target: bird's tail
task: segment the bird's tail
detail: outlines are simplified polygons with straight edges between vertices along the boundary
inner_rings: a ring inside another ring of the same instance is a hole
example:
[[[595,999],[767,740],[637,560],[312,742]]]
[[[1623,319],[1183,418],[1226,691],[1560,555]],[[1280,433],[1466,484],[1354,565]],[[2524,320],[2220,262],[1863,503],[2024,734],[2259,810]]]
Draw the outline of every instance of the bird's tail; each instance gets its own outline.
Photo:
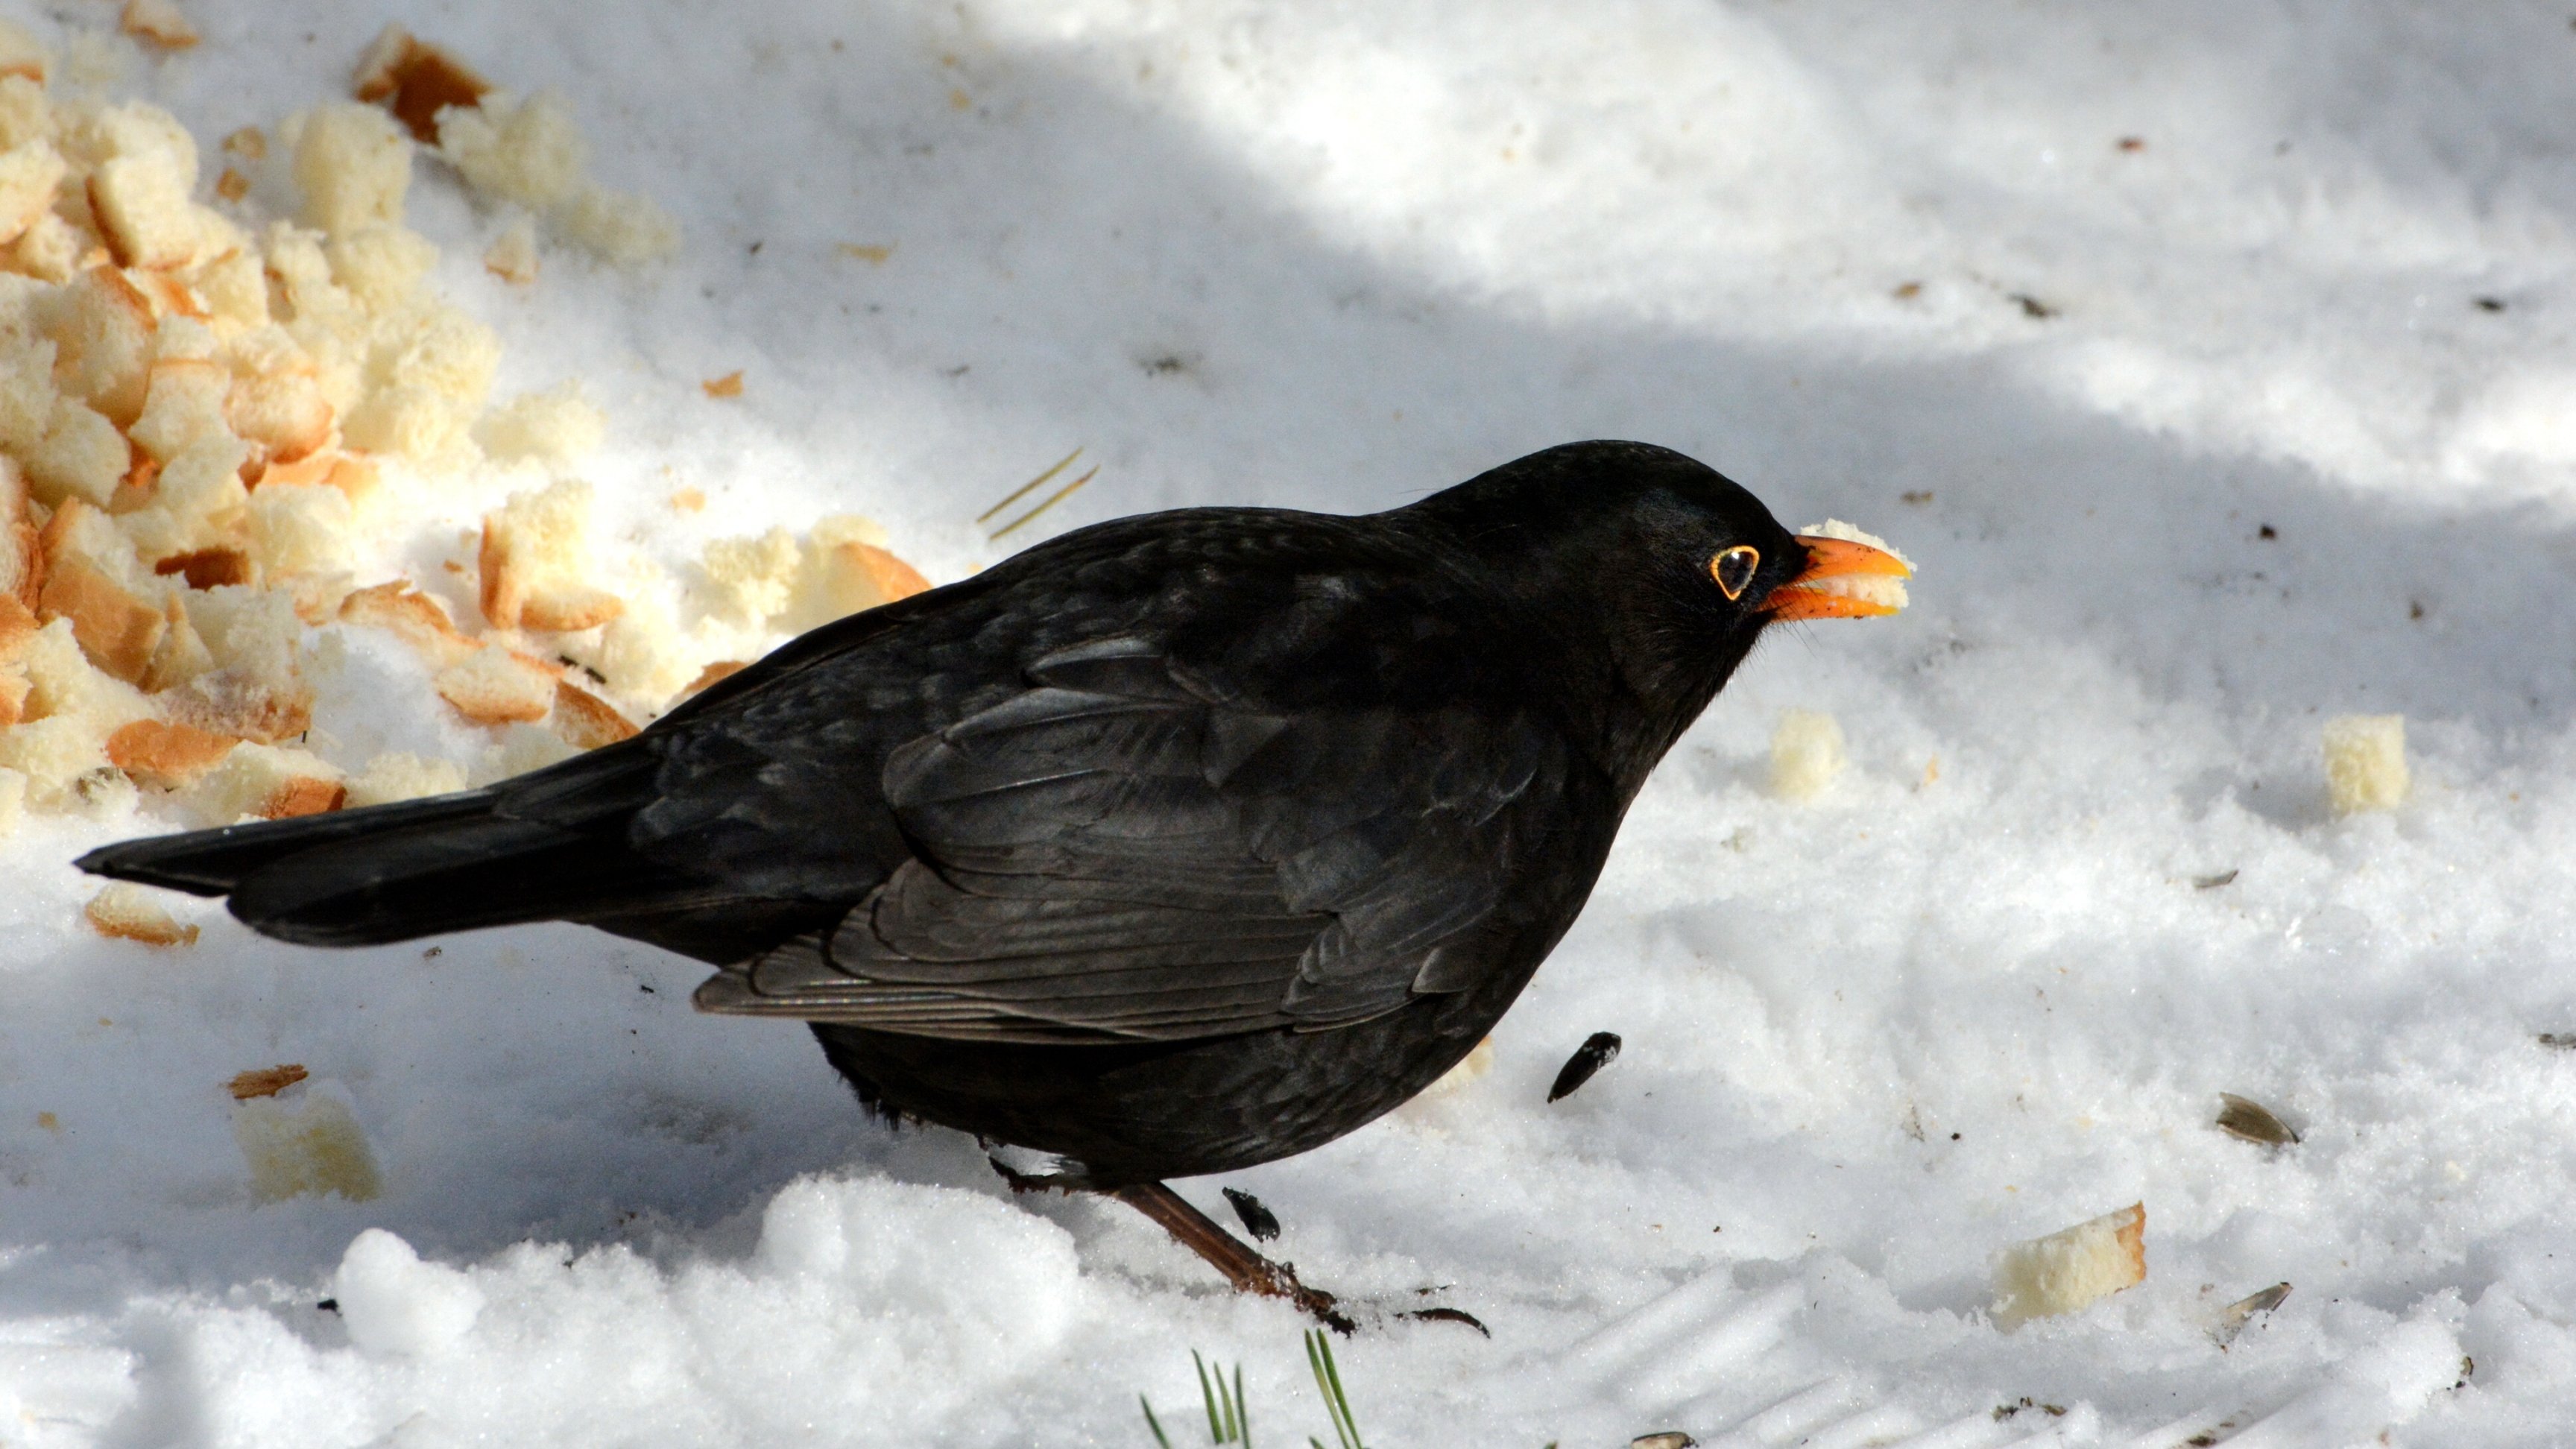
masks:
[[[611,748],[535,775],[451,796],[131,841],[91,851],[76,863],[91,873],[208,896],[228,896],[231,913],[263,934],[301,944],[344,946],[391,942],[446,932],[551,919],[589,920],[640,909],[667,910],[688,905],[693,883],[629,850],[624,829],[638,785],[650,783],[650,757]]]

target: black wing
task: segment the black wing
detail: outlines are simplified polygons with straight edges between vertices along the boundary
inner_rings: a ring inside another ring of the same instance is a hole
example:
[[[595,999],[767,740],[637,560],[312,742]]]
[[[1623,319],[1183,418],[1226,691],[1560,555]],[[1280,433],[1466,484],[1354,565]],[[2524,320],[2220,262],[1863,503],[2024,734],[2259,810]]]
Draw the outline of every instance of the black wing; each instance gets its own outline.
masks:
[[[1546,834],[1538,822],[1568,768],[1560,736],[1523,710],[1438,688],[1350,685],[1405,672],[1404,649],[1354,665],[1339,621],[1289,618],[1271,624],[1258,658],[1184,659],[1188,649],[1141,632],[1083,641],[1034,658],[1018,691],[890,751],[882,791],[912,854],[836,926],[759,954],[707,983],[698,1000],[707,1010],[788,1016],[929,1036],[1032,1041],[1178,1040],[1278,1027],[1323,1028],[1359,1021],[1472,980],[1484,922]],[[1290,662],[1336,675],[1286,704],[1275,671]],[[1452,674],[1425,651],[1424,675]]]

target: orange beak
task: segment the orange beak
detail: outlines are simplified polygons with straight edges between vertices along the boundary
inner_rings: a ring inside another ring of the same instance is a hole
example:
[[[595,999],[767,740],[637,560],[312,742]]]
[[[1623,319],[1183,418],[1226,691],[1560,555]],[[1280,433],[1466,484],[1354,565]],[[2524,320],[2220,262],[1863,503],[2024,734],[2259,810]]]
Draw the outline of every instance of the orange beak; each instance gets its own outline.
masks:
[[[1870,617],[1896,614],[1908,603],[1902,580],[1912,575],[1911,567],[1887,551],[1845,539],[1800,534],[1797,539],[1810,555],[1807,569],[1769,595],[1767,612],[1773,620]]]

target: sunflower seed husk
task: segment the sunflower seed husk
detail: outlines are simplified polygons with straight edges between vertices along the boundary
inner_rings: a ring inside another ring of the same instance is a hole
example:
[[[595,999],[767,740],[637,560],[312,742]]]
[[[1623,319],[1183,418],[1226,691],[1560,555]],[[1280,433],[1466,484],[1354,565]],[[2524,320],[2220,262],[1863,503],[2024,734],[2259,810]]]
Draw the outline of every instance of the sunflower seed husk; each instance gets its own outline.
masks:
[[[2221,1110],[2214,1123],[2222,1130],[2243,1140],[2274,1147],[2296,1144],[2302,1139],[2269,1109],[2247,1098],[2231,1093],[2221,1093]]]

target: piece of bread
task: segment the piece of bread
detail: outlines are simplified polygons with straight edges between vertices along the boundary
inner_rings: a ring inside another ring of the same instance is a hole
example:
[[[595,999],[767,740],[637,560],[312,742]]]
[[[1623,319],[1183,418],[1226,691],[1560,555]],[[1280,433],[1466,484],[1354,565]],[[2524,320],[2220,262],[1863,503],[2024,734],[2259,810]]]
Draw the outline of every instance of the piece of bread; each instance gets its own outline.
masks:
[[[538,492],[513,493],[503,508],[485,516],[478,559],[480,609],[495,627],[569,632],[594,627],[616,618],[624,606],[615,596],[581,582],[587,567],[587,534],[591,489],[587,483],[565,480]]]
[[[49,566],[36,611],[40,620],[68,619],[84,653],[101,671],[132,684],[142,679],[169,624],[161,601],[135,594],[84,558],[68,556]]]
[[[46,296],[37,322],[56,348],[56,384],[63,392],[90,405],[119,427],[131,426],[144,406],[156,316],[149,298],[115,267],[103,264],[87,268],[67,285]]]
[[[699,566],[709,611],[743,624],[759,625],[790,608],[803,566],[803,554],[797,539],[784,528],[775,528],[756,538],[719,538],[708,543]]]
[[[76,397],[56,396],[44,436],[24,460],[34,498],[54,507],[70,497],[105,507],[133,468],[133,451],[115,423]]]
[[[106,738],[106,753],[110,762],[141,783],[174,789],[190,785],[217,766],[240,741],[188,725],[147,719],[134,721],[115,730]]]
[[[458,630],[440,602],[399,580],[352,592],[341,603],[339,616],[342,622],[386,629],[401,637],[440,670],[457,665],[475,652],[477,645]]]
[[[117,881],[106,886],[86,903],[83,914],[88,924],[102,935],[157,946],[194,944],[200,937],[199,926],[179,923],[152,892],[141,886]]]
[[[324,249],[335,280],[373,314],[386,317],[411,304],[439,255],[436,245],[407,227],[376,223],[333,237]]]
[[[230,824],[245,818],[281,819],[339,810],[347,794],[340,770],[303,749],[243,741],[230,750],[182,796],[194,813],[207,824]]]
[[[348,781],[347,807],[353,808],[392,803],[456,792],[467,788],[467,773],[461,765],[442,759],[427,759],[406,753],[394,752],[376,756],[359,775]]]
[[[490,83],[444,48],[417,40],[399,25],[389,23],[361,56],[353,81],[356,100],[384,105],[421,144],[436,144],[438,115],[450,107],[474,107],[491,88]]]
[[[49,139],[35,138],[19,143],[0,155],[0,243],[14,243],[42,216],[48,215],[57,189],[66,171],[66,162]]]
[[[0,75],[21,77],[39,88],[45,85],[53,66],[53,57],[24,27],[12,21],[0,20]]]
[[[382,1176],[366,1139],[347,1103],[307,1082],[289,1086],[280,1092],[235,1103],[231,1127],[248,1170],[250,1197],[254,1203],[282,1202],[299,1196],[338,1195],[351,1202],[365,1202],[382,1195]]]
[[[1991,1314],[1996,1326],[2008,1332],[2033,1319],[2070,1313],[2144,1280],[2147,1271],[2144,1253],[2145,1216],[2142,1204],[2135,1204],[2052,1234],[2015,1245],[1996,1256],[1993,1277],[1995,1293]]]
[[[2405,799],[2412,783],[2405,748],[2405,718],[2401,714],[2335,716],[2323,722],[2322,743],[2330,804],[2337,815],[2395,810]]]
[[[44,563],[39,531],[31,521],[29,487],[25,474],[15,460],[0,455],[0,598],[8,601],[7,607],[30,619],[41,590]],[[13,641],[10,614],[0,612],[0,657],[6,657]]]
[[[249,500],[250,554],[266,577],[275,579],[298,575],[324,575],[348,570],[353,560],[355,522],[348,494],[327,485],[265,482]]]
[[[1804,800],[1813,798],[1827,788],[1846,766],[1845,740],[1839,724],[1830,714],[1800,710],[1784,711],[1774,731],[1771,746],[1771,786],[1773,793],[1785,799]]]
[[[637,727],[605,700],[565,680],[557,684],[550,724],[554,732],[567,743],[583,750],[594,749],[632,737],[639,732]]]
[[[332,237],[375,224],[401,224],[412,167],[413,141],[384,110],[363,104],[342,103],[322,106],[297,118],[294,140],[294,175],[303,199],[302,222]]]
[[[193,442],[212,435],[231,436],[226,404],[234,381],[228,367],[212,359],[168,358],[154,362],[148,372],[146,398],[141,413],[129,432],[131,440],[164,465]]]
[[[522,215],[513,219],[501,230],[485,253],[484,262],[487,271],[513,284],[526,285],[538,280],[540,260],[534,225],[528,217]]]
[[[229,224],[192,201],[199,163],[194,140],[169,113],[137,102],[93,114],[88,126],[93,146],[104,155],[87,177],[86,194],[100,233],[117,265],[158,270],[189,265],[216,254],[234,239]]]
[[[619,266],[632,267],[666,258],[678,250],[682,234],[676,220],[649,197],[584,182],[555,214],[562,235],[603,260]]]
[[[185,50],[198,45],[202,37],[171,0],[126,0],[120,19],[120,30],[140,41],[166,51]]]
[[[607,416],[586,399],[578,380],[569,380],[552,389],[522,394],[482,418],[475,435],[487,455],[500,462],[531,460],[557,465],[570,463],[596,450],[606,436]]]
[[[481,725],[543,720],[553,708],[558,678],[543,667],[496,644],[487,643],[461,661],[437,673],[433,688],[466,718]]]
[[[748,667],[748,662],[725,660],[712,662],[705,666],[695,679],[681,691],[682,698],[693,695]]]
[[[275,1096],[288,1087],[309,1078],[309,1071],[302,1064],[283,1064],[267,1068],[247,1070],[237,1074],[226,1083],[226,1090],[236,1101]]]
[[[22,665],[11,661],[0,663],[0,729],[16,725],[23,720],[28,699],[34,685]],[[0,606],[0,613],[17,606],[13,603]],[[0,627],[6,627],[8,622],[0,618]],[[19,776],[19,783],[23,785],[23,776]]]
[[[202,589],[250,583],[252,576],[251,560],[244,550],[227,547],[216,547],[174,555],[156,561],[154,567],[156,574],[180,576],[190,588]]]
[[[500,90],[483,95],[476,106],[449,110],[438,118],[438,148],[474,190],[542,213],[571,198],[582,181],[588,159],[588,147],[563,100],[549,92],[522,99]]]

